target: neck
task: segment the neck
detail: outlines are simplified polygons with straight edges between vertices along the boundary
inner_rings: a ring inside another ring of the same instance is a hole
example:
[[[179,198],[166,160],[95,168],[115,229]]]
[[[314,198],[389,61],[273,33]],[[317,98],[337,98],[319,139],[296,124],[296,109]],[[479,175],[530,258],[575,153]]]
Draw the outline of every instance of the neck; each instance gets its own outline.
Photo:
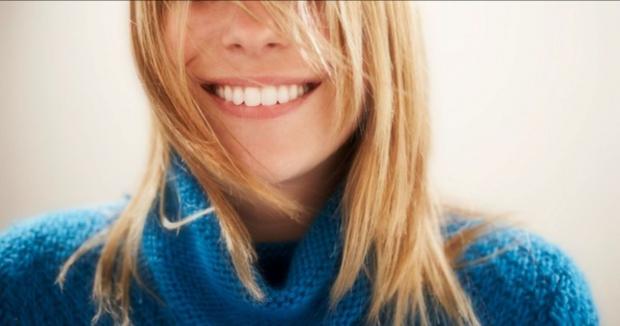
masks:
[[[347,148],[343,147],[314,169],[305,174],[278,184],[288,197],[297,201],[308,208],[308,214],[300,217],[299,222],[288,217],[277,213],[269,207],[258,203],[237,202],[235,206],[239,213],[254,242],[280,242],[297,241],[301,239],[312,222],[318,211],[329,197],[338,181],[341,179],[346,164]]]

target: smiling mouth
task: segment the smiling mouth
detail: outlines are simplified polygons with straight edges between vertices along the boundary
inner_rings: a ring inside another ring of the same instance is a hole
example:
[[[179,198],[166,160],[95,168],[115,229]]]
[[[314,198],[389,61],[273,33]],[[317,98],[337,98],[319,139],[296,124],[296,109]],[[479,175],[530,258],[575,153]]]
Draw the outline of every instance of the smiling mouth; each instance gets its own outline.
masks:
[[[223,101],[236,106],[254,107],[256,106],[271,107],[290,102],[310,94],[321,84],[321,81],[310,82],[297,84],[269,85],[260,87],[256,86],[245,86],[227,85],[208,83],[202,84],[201,87],[207,92]]]

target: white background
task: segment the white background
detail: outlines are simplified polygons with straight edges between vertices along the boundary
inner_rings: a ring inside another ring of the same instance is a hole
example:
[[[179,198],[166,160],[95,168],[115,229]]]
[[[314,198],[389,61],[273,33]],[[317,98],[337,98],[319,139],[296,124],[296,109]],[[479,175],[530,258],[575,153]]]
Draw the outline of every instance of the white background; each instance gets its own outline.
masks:
[[[620,324],[620,312],[615,308],[620,299],[620,257],[618,239],[620,135],[620,3],[594,3],[450,3],[421,3],[431,79],[431,102],[434,133],[432,175],[444,196],[477,208],[509,213],[568,252],[584,272],[592,287],[603,325]],[[127,2],[52,3],[15,3],[0,3],[0,218],[0,229],[21,219],[52,210],[115,200],[133,188],[145,163],[147,131],[147,102],[138,81],[129,50]]]

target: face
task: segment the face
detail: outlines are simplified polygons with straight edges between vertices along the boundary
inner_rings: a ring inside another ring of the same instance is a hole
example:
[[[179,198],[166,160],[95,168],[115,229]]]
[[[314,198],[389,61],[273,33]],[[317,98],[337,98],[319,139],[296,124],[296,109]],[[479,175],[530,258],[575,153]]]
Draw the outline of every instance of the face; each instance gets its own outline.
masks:
[[[333,102],[335,90],[322,73],[312,72],[301,49],[294,46],[290,40],[270,29],[270,18],[259,2],[245,2],[249,9],[261,19],[257,22],[248,14],[234,4],[223,1],[192,2],[189,15],[187,37],[183,41],[175,39],[176,31],[170,19],[166,38],[171,47],[184,46],[185,64],[192,81],[191,87],[195,97],[205,112],[220,140],[230,153],[253,173],[275,184],[286,184],[310,175],[319,176],[330,171],[339,160],[338,151],[356,128],[351,124],[345,127],[342,132],[336,133],[333,126],[335,109]]]

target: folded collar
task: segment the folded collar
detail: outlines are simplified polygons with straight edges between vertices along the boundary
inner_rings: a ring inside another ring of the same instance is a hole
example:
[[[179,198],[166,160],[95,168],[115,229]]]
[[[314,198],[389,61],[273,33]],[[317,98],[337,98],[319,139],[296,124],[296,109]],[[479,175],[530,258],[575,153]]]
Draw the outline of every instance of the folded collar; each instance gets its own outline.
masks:
[[[180,230],[167,230],[161,226],[155,209],[148,217],[143,236],[143,260],[152,276],[152,282],[174,315],[185,321],[210,323],[214,321],[227,322],[245,322],[255,325],[257,321],[291,323],[297,321],[322,320],[327,323],[328,318],[340,318],[337,312],[330,317],[325,316],[330,287],[336,276],[341,258],[342,248],[340,205],[343,188],[341,183],[328,198],[295,248],[284,284],[276,288],[271,286],[258,271],[257,266],[252,266],[252,272],[265,296],[265,302],[256,302],[245,289],[235,273],[231,260],[222,238],[217,216],[213,212],[182,226]],[[168,218],[174,221],[210,207],[208,196],[201,188],[196,178],[191,173],[186,163],[176,152],[172,151],[166,186],[165,205]],[[353,291],[338,305],[353,310],[347,313],[361,314],[368,292],[368,286],[366,278],[358,278]]]

